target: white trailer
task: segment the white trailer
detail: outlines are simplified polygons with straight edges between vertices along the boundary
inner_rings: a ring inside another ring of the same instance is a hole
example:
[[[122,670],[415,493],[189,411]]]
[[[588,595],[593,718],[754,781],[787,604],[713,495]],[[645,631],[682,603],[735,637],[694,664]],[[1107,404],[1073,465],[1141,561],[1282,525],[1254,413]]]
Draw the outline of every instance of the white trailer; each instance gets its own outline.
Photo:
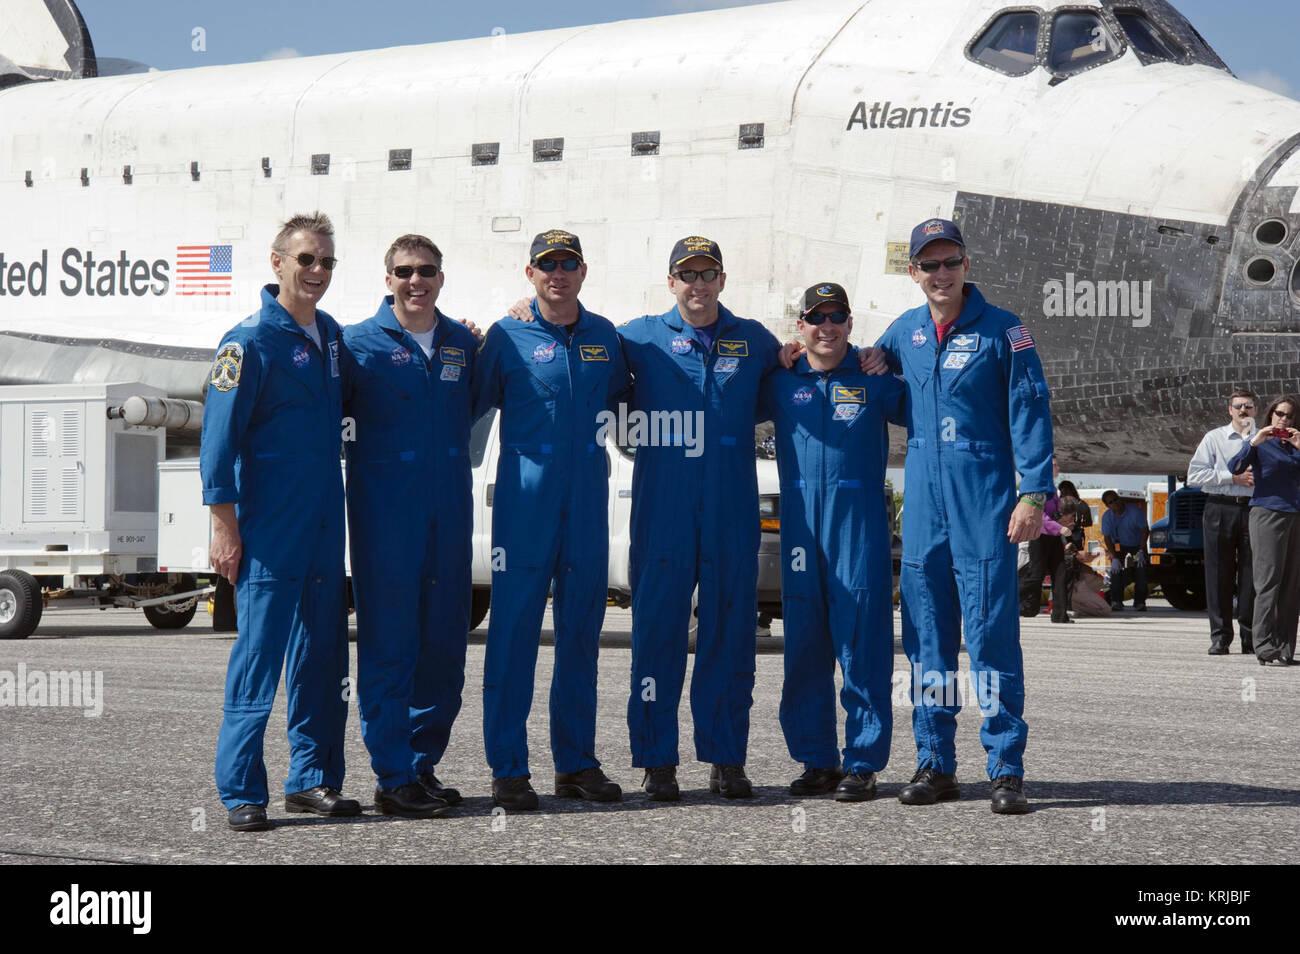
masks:
[[[158,465],[165,455],[165,425],[196,426],[195,404],[168,401],[159,389],[135,383],[0,387],[0,638],[20,639],[32,634],[45,611],[59,608],[120,606],[142,608],[152,625],[166,629],[185,626],[194,615],[197,590],[192,575],[159,573],[157,566]]]

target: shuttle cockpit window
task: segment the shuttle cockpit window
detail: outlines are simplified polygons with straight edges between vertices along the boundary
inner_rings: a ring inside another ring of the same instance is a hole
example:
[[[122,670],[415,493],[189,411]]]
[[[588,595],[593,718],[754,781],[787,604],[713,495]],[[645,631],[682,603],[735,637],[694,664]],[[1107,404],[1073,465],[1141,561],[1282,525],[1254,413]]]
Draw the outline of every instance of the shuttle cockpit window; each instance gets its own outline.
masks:
[[[1181,62],[1186,56],[1175,40],[1168,36],[1142,12],[1137,10],[1115,9],[1114,15],[1129,41],[1144,62],[1158,61]]]
[[[1123,47],[1102,18],[1094,13],[1079,11],[1063,11],[1056,14],[1052,22],[1051,38],[1048,50],[1047,67],[1050,72],[1059,75],[1074,74],[1116,58],[1123,52]]]
[[[973,59],[1000,72],[1015,76],[1023,75],[1033,70],[1037,64],[1037,48],[1040,17],[1036,11],[1022,10],[1005,12],[995,18],[968,48],[968,55]]]

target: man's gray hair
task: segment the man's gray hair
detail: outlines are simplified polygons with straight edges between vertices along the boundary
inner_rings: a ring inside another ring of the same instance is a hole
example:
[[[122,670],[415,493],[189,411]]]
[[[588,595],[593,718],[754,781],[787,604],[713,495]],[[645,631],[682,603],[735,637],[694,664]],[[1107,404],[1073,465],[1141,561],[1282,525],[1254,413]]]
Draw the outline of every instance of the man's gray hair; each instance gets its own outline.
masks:
[[[292,216],[284,222],[272,243],[271,249],[283,252],[289,239],[297,232],[306,232],[332,238],[334,234],[332,222],[326,214],[317,210],[310,214],[301,213]]]

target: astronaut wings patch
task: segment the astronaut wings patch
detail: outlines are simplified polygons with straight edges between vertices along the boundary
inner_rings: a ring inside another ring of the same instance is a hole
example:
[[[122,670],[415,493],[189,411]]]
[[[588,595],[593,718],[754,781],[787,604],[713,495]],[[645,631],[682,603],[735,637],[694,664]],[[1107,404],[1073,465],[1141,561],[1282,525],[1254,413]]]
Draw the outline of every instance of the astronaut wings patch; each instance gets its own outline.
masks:
[[[236,342],[228,342],[220,348],[214,361],[210,377],[210,385],[220,391],[225,392],[233,389],[238,385],[241,373],[244,354],[242,346]]]

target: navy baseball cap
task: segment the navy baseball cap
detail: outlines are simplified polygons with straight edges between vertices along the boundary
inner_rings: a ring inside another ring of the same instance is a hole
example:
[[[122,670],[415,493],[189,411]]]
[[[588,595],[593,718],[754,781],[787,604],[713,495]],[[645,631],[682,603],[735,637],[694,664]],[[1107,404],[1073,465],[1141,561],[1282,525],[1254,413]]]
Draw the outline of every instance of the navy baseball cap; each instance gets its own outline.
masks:
[[[818,284],[808,288],[804,295],[804,305],[801,317],[806,316],[820,305],[827,302],[842,304],[846,312],[851,312],[847,293],[841,285],[827,282]]]
[[[717,243],[710,239],[698,236],[689,236],[678,241],[675,245],[670,256],[669,269],[670,273],[685,262],[694,257],[705,257],[715,261],[720,269],[723,263],[720,248]]]
[[[944,240],[952,242],[964,248],[965,244],[959,228],[953,221],[935,218],[924,221],[913,229],[911,236],[909,258],[915,259],[925,246],[935,241]]]
[[[577,256],[579,262],[584,260],[580,242],[577,236],[564,230],[554,229],[539,234],[534,238],[530,250],[530,262],[536,262],[549,254],[561,252],[570,252]]]

